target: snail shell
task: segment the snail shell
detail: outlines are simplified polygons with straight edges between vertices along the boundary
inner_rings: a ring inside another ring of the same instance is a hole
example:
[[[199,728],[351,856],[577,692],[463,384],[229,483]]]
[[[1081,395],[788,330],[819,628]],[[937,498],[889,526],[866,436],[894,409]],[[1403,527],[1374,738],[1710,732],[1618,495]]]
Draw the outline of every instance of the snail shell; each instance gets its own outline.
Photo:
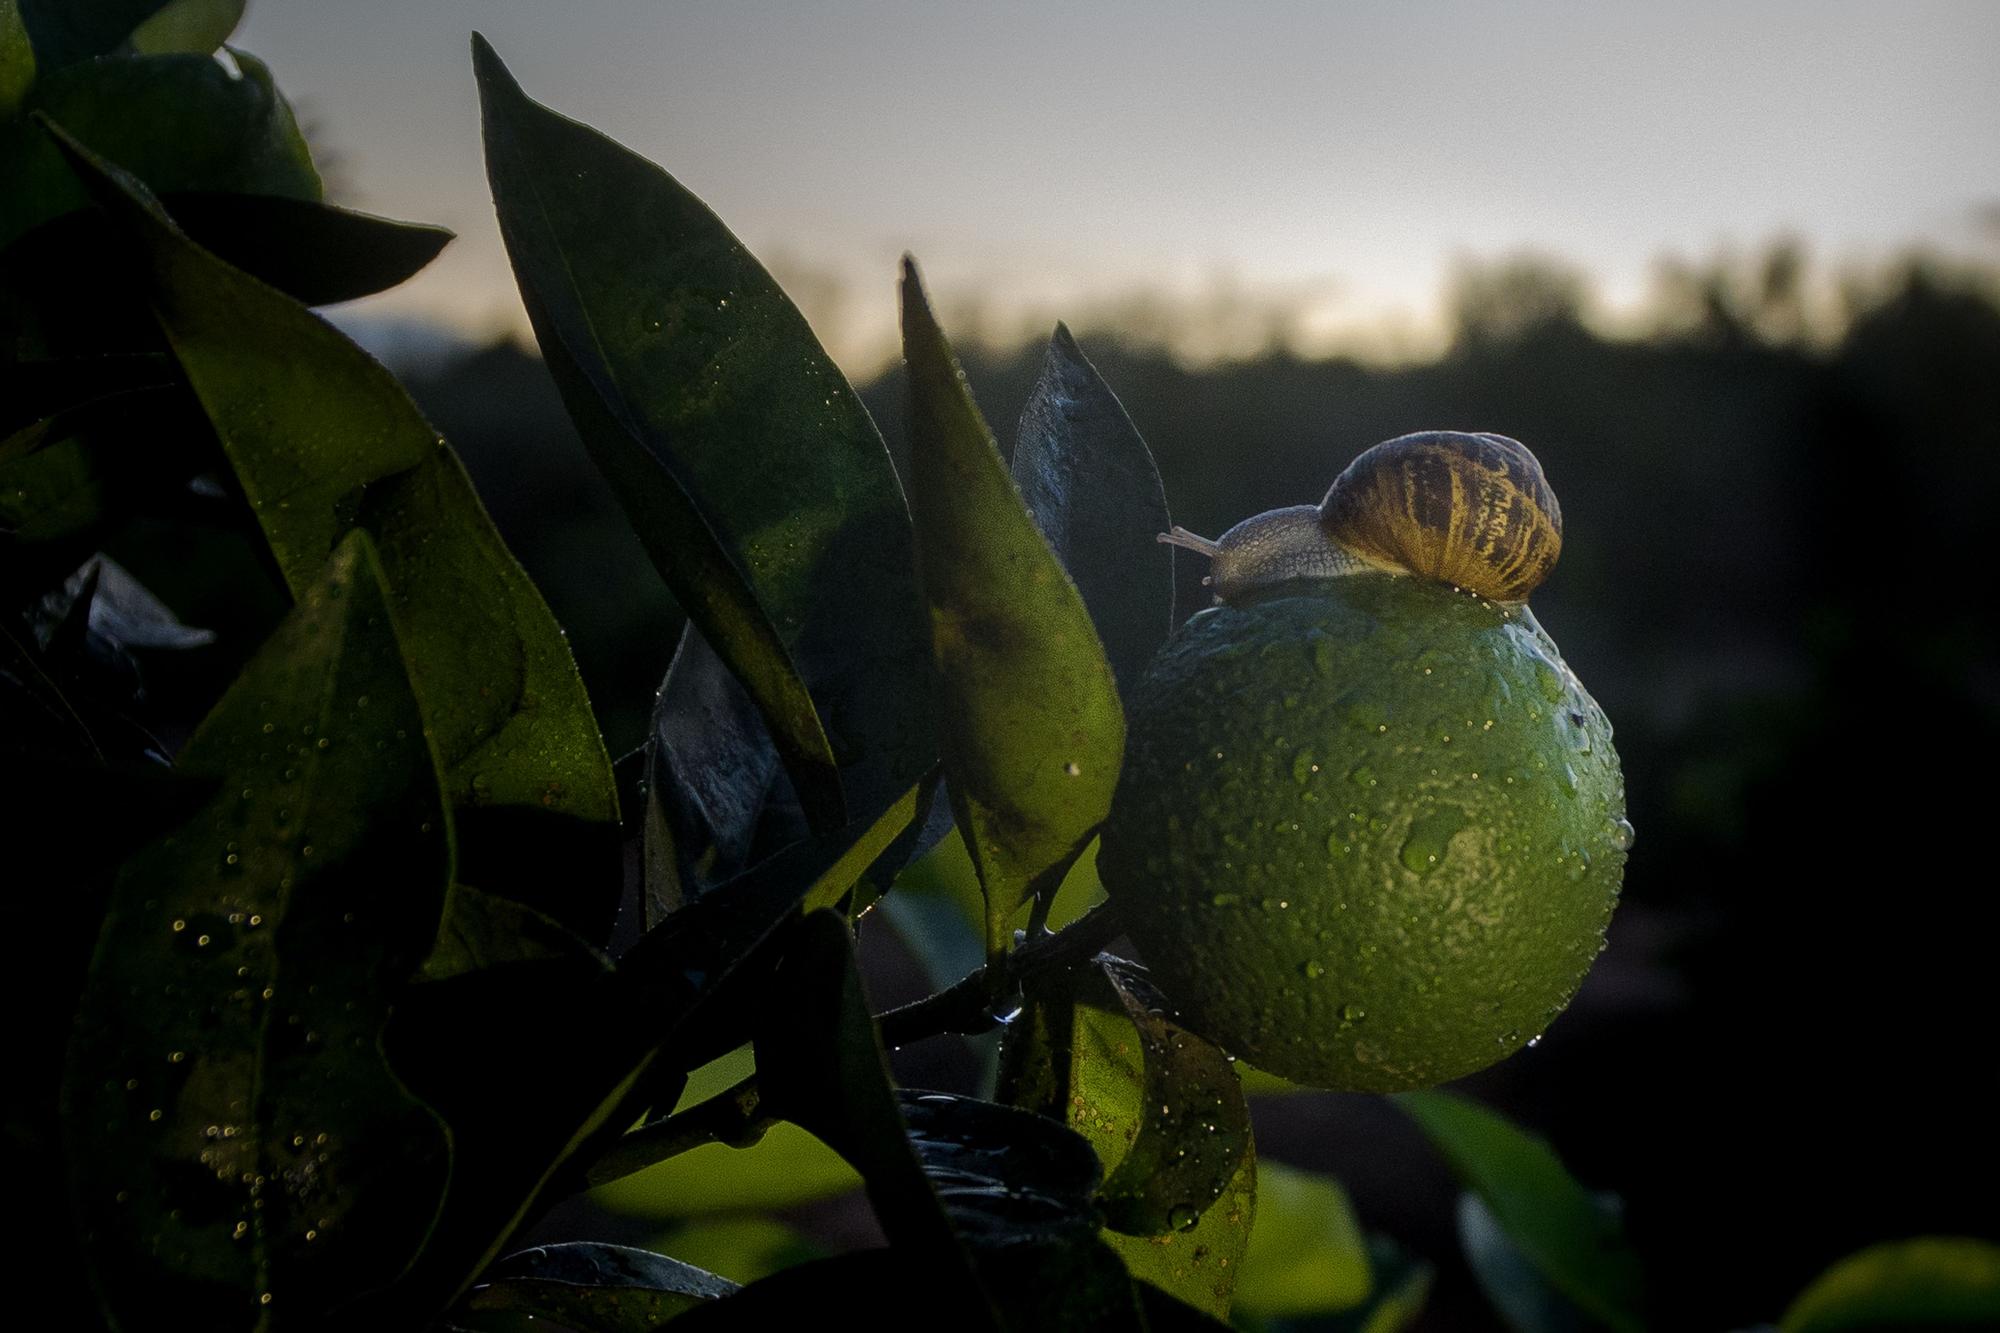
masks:
[[[1498,602],[1523,602],[1551,571],[1561,550],[1561,510],[1534,455],[1515,439],[1488,433],[1420,432],[1385,441],[1363,452],[1339,475],[1318,508],[1321,525],[1332,540],[1374,562],[1453,585]]]
[[[1207,554],[1212,562],[1208,580],[1219,601],[1234,601],[1260,588],[1298,579],[1338,577],[1370,569],[1429,577],[1503,604],[1523,602],[1553,568],[1561,547],[1561,510],[1535,456],[1515,439],[1488,433],[1420,432],[1385,441],[1363,452],[1338,476],[1320,504],[1278,509],[1243,520],[1214,542],[1177,527],[1159,540]]]

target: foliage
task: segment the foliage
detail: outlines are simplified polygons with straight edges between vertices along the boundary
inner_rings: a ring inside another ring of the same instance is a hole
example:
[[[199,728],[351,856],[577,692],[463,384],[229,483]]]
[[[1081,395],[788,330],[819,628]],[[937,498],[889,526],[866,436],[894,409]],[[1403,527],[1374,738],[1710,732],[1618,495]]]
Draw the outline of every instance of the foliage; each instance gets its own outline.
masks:
[[[253,56],[214,57],[242,12],[233,0],[0,0],[0,716],[6,765],[24,793],[5,812],[42,968],[9,979],[18,1010],[61,1015],[24,1041],[7,1147],[26,1208],[46,1222],[14,1252],[74,1323],[145,1328],[521,1327],[527,1319],[594,1332],[817,1317],[844,1301],[881,1326],[1178,1329],[1320,1317],[1391,1329],[1414,1315],[1430,1272],[1365,1241],[1336,1182],[1257,1159],[1241,1076],[1134,962],[1103,952],[1119,931],[1101,909],[1045,932],[1057,891],[1081,886],[1122,753],[1120,692],[1175,621],[1164,493],[1143,439],[1068,332],[1058,328],[1012,450],[998,449],[911,266],[904,275],[910,465],[899,473],[869,414],[772,279],[702,204],[658,167],[527,98],[483,41],[473,48],[496,208],[542,348],[577,426],[690,627],[661,685],[637,782],[613,767],[561,628],[491,522],[456,455],[390,375],[307,307],[388,287],[422,266],[448,237],[329,206],[290,109]],[[1636,1262],[1552,1152],[1489,1112],[1434,1093],[1403,1100],[1478,1200],[1476,1261],[1620,1329],[1644,1320]],[[976,876],[978,966],[911,1007],[874,1013],[856,959],[856,930],[877,900],[910,901],[954,848]],[[731,1203],[790,1204],[859,1181],[887,1245],[823,1257],[761,1229],[754,1262],[725,1278],[698,1266]],[[1836,1310],[1897,1311],[1917,1272],[1990,1278],[1990,1256],[1932,1241],[1920,1252],[1850,1261],[1802,1298],[1788,1325],[1832,1328]],[[1005,1031],[994,1098],[899,1088],[886,1049],[939,1034]],[[185,626],[147,587],[198,580],[131,534],[173,532],[254,586],[225,634]],[[521,1245],[559,1202],[592,1188],[599,1205],[683,1221],[653,1249],[586,1241]],[[155,705],[147,680],[180,670],[204,679],[191,728]],[[730,1190],[677,1175],[699,1154],[763,1160]]]

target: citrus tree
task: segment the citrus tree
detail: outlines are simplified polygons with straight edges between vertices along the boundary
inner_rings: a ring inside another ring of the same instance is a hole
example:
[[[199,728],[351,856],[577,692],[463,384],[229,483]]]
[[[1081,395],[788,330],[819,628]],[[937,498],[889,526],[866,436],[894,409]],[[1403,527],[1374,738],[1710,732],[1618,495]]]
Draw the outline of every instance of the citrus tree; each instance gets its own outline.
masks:
[[[389,373],[308,308],[382,290],[422,268],[449,234],[336,208],[266,67],[226,42],[242,0],[0,0],[1,706],[17,903],[38,962],[9,976],[22,1036],[8,1122],[18,1270],[68,1322],[132,1329],[765,1327],[842,1311],[876,1326],[1009,1328],[1400,1327],[1422,1306],[1425,1265],[1361,1234],[1336,1181],[1256,1160],[1246,1093],[1285,1087],[1235,1055],[1314,1086],[1390,1091],[1464,1182],[1460,1236],[1498,1311],[1517,1327],[1644,1326],[1640,1270],[1615,1217],[1540,1141],[1434,1084],[1510,1054],[1554,1018],[1599,947],[1631,838],[1609,726],[1509,582],[1495,588],[1344,527],[1331,495],[1294,535],[1333,543],[1239,581],[1241,541],[1204,542],[1224,604],[1177,624],[1170,514],[1145,444],[1072,338],[1059,328],[1017,437],[1003,449],[982,419],[912,265],[902,277],[910,455],[899,464],[791,302],[717,217],[662,169],[528,98],[483,41],[473,48],[495,207],[544,358],[585,443],[687,621],[640,752],[613,762],[558,624],[493,527],[456,456]],[[549,1239],[547,1216],[571,1195],[683,1221],[725,1205],[784,1204],[860,1181],[886,1244],[803,1261],[781,1233],[737,1282],[701,1266],[717,1235],[684,1225],[653,1248]],[[1506,569],[1552,557],[1560,515],[1489,499],[1496,436],[1427,437],[1393,456],[1366,511]],[[1941,1239],[1864,1253],[1829,1273],[1786,1318],[1799,1329],[1992,1312],[1991,1248]],[[1001,1034],[988,1097],[916,1091],[891,1080],[886,1050],[942,1034]],[[875,1013],[856,965],[856,934],[890,924],[941,974],[929,999]],[[182,623],[193,571],[231,580],[215,629]],[[198,703],[182,728],[160,697]]]

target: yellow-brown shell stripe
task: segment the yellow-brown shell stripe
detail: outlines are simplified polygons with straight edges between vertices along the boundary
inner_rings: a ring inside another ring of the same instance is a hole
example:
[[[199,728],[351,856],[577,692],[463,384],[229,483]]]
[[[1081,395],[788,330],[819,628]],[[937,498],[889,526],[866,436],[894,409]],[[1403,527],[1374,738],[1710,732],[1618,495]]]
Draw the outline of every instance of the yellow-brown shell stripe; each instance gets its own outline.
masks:
[[[1524,601],[1553,568],[1561,547],[1561,511],[1538,462],[1525,446],[1502,435],[1425,431],[1388,440],[1365,451],[1338,477],[1320,506],[1321,523],[1328,535],[1368,556],[1501,602]]]

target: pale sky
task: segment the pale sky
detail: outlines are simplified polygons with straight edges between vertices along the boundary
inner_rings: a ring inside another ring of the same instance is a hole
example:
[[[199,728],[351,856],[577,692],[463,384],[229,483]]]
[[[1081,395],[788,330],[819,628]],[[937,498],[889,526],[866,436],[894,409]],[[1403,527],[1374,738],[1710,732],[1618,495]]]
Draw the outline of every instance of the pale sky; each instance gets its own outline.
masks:
[[[1481,3],[1382,3],[804,0],[254,0],[234,43],[267,59],[332,163],[339,200],[371,211],[450,225],[460,237],[429,271],[360,312],[430,316],[482,333],[524,326],[485,187],[467,35],[484,31],[532,96],[652,157],[704,198],[777,273],[850,372],[872,370],[893,350],[896,258],[914,251],[945,314],[996,331],[1044,327],[1056,317],[1107,328],[1146,291],[1187,312],[1279,302],[1303,306],[1307,351],[1383,335],[1417,348],[1436,333],[1440,291],[1456,262],[1536,249],[1580,263],[1612,309],[1636,302],[1662,254],[1695,259],[1796,234],[1828,261],[1886,256],[1920,240],[1956,252],[2000,258],[2000,3]]]

